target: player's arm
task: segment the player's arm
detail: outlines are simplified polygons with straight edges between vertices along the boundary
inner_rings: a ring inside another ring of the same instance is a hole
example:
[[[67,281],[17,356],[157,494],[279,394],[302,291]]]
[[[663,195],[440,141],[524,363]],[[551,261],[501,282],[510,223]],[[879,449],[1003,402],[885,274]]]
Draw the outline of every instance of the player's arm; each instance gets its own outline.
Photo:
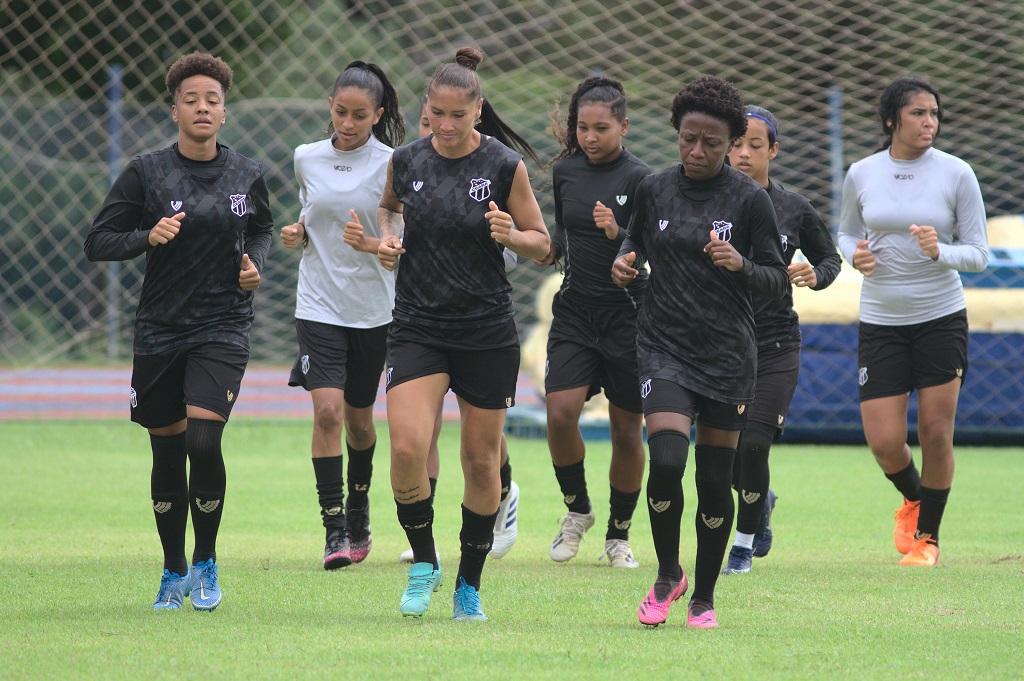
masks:
[[[774,207],[766,191],[762,189],[755,193],[747,210],[747,216],[752,253],[749,259],[740,255],[744,265],[738,272],[745,286],[755,294],[771,299],[778,299],[783,297],[789,289],[789,276],[782,251],[780,234]]]
[[[381,237],[377,252],[378,259],[383,267],[389,271],[393,271],[397,266],[399,256],[405,252],[402,237],[404,230],[404,219],[403,215],[404,207],[393,188],[393,159],[388,162],[387,176],[377,213],[377,222]]]
[[[90,261],[109,261],[128,260],[144,253],[151,248],[149,228],[140,229],[144,202],[144,187],[139,166],[134,160],[122,172],[109,190],[85,240],[84,248],[86,256]]]
[[[646,260],[646,251],[643,238],[644,232],[644,226],[647,219],[646,208],[646,183],[642,180],[636,189],[632,209],[626,233],[611,269],[611,278],[616,285],[624,287],[635,279]]]
[[[249,198],[253,200],[255,214],[248,220],[245,234],[244,251],[258,272],[262,272],[272,243],[274,226],[269,200],[269,192],[263,175],[251,186]]]
[[[788,265],[791,282],[798,286],[808,286],[813,290],[821,290],[828,287],[839,274],[841,267],[841,259],[831,235],[820,215],[809,202],[805,204],[800,227],[800,249],[809,263],[795,263]],[[810,272],[804,271],[806,267]]]
[[[508,213],[499,210],[494,201],[490,202],[490,211],[485,214],[491,225],[491,234],[494,239],[517,254],[527,258],[544,259],[550,251],[550,238],[544,223],[540,208],[532,189],[525,163],[521,160],[517,166],[508,200]],[[514,221],[515,229],[511,228]]]

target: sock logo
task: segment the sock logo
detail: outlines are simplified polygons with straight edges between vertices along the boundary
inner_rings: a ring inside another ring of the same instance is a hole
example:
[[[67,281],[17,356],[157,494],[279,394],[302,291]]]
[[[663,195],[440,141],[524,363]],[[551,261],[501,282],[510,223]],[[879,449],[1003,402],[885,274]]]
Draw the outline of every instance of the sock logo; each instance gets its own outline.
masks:
[[[748,504],[752,504],[756,502],[762,495],[758,492],[750,492],[744,491],[742,494],[742,498],[744,502]]]
[[[510,486],[503,486],[501,490],[501,494],[503,495],[507,495],[508,494],[510,490]]]
[[[931,533],[923,533],[916,529],[914,537],[915,541],[919,541],[923,539],[931,538]]]
[[[631,520],[613,520],[613,524],[614,528],[621,531],[625,531],[630,529],[631,525]]]
[[[467,542],[466,545],[469,548],[486,553],[490,551],[491,547],[491,541],[483,544],[473,544]]]
[[[334,506],[327,508],[328,507],[323,508],[324,513],[329,516],[335,516],[339,515],[342,511],[342,507],[340,506]]]
[[[867,383],[868,379],[868,371],[866,366],[861,366],[863,367],[859,367],[858,374],[858,382],[859,386],[863,386]]]
[[[204,502],[197,497],[195,500],[197,509],[204,513],[211,513],[217,509],[220,505],[221,501],[220,499],[215,499],[210,501]]]
[[[161,502],[153,501],[153,507],[154,511],[161,514],[168,512],[172,507],[172,502]]]
[[[354,491],[361,492],[366,492],[368,489],[369,484],[355,484],[353,487]]]
[[[429,521],[418,525],[412,526],[403,525],[403,528],[410,531],[415,530],[424,529],[430,525]]]
[[[671,504],[671,500],[660,501],[656,501],[652,498],[649,497],[649,504],[652,510],[658,513],[662,513],[668,509]]]
[[[701,513],[701,518],[705,525],[712,530],[717,529],[723,525],[724,521],[724,517],[709,517],[703,513]]]
[[[564,498],[564,503],[567,505],[572,504],[576,499],[576,495],[564,495],[563,500]]]

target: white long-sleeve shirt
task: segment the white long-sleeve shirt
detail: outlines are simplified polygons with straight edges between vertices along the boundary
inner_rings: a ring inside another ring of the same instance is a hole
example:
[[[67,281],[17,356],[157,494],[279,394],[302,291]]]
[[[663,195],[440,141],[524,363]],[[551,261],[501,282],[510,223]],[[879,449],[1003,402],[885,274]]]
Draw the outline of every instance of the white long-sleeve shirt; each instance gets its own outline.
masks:
[[[844,258],[852,264],[858,241],[866,239],[876,261],[874,274],[863,279],[860,304],[860,321],[880,325],[899,326],[926,322],[957,312],[965,307],[963,287],[957,270],[976,272],[986,268],[988,257],[985,210],[979,184],[971,167],[961,159],[931,147],[918,159],[910,161],[893,159],[886,149],[852,164],[845,179],[839,230],[839,248]],[[939,257],[934,261],[924,253],[909,228],[913,224],[934,226],[938,237]]]

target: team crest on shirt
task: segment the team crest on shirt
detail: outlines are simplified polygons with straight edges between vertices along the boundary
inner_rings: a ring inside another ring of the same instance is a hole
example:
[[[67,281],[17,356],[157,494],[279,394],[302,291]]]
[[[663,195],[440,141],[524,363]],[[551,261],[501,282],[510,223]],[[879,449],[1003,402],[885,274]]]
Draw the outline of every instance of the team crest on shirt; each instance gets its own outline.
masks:
[[[414,181],[412,184],[413,189],[417,192],[421,190],[424,184],[422,181]]]
[[[246,200],[247,195],[243,194],[230,195],[232,213],[240,217],[244,216],[247,210]]]
[[[658,224],[659,230],[664,231],[667,227],[670,221],[666,220],[659,219]]]
[[[180,211],[183,204],[183,202],[179,200],[171,200],[170,205],[171,209],[176,212]]]
[[[732,230],[733,224],[730,222],[722,220],[715,220],[712,225],[717,239],[727,242],[731,241]]]
[[[628,195],[616,195],[616,201],[620,206],[624,206],[626,203],[628,199]]]
[[[471,184],[469,194],[473,199],[479,202],[483,202],[491,197],[491,183],[490,179],[478,178],[471,180]]]

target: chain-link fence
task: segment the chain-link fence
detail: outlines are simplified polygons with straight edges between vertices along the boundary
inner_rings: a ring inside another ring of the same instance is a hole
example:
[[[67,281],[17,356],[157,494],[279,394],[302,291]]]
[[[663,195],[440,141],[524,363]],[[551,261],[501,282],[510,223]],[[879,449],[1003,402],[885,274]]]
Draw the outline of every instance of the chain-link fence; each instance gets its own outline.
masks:
[[[329,0],[8,0],[0,5],[0,290],[0,363],[23,366],[72,361],[123,361],[130,357],[132,320],[144,261],[95,265],[84,261],[81,244],[112,178],[133,155],[172,143],[176,134],[162,82],[170,61],[196,48],[223,56],[236,72],[221,141],[265,162],[276,223],[283,225],[298,217],[297,191],[292,173],[293,147],[320,138],[328,119],[326,97],[336,75],[352,58],[376,61],[392,76],[405,107],[412,137],[424,82],[438,63],[451,60],[457,46],[477,45],[487,57],[480,68],[486,94],[498,111],[548,159],[558,150],[547,130],[556,101],[565,106],[576,81],[599,71],[624,81],[630,103],[629,149],[658,169],[679,161],[667,113],[673,95],[683,83],[708,72],[736,82],[747,101],[771,108],[780,118],[782,152],[772,167],[775,179],[806,194],[834,222],[843,169],[876,148],[878,128],[874,114],[880,89],[893,77],[910,73],[926,76],[940,89],[948,115],[938,146],[967,160],[979,175],[989,215],[1024,213],[1020,184],[1024,142],[1018,111],[1024,94],[1024,5],[1016,0],[865,1],[861,0],[632,0],[623,4],[583,0],[359,2]],[[288,363],[294,351],[292,320],[298,254],[275,245],[257,298],[253,360]],[[526,263],[512,273],[521,332],[535,319],[533,293],[549,273]],[[1020,288],[1020,224],[1011,229],[999,286]],[[532,167],[542,208],[551,216],[550,175]]]

